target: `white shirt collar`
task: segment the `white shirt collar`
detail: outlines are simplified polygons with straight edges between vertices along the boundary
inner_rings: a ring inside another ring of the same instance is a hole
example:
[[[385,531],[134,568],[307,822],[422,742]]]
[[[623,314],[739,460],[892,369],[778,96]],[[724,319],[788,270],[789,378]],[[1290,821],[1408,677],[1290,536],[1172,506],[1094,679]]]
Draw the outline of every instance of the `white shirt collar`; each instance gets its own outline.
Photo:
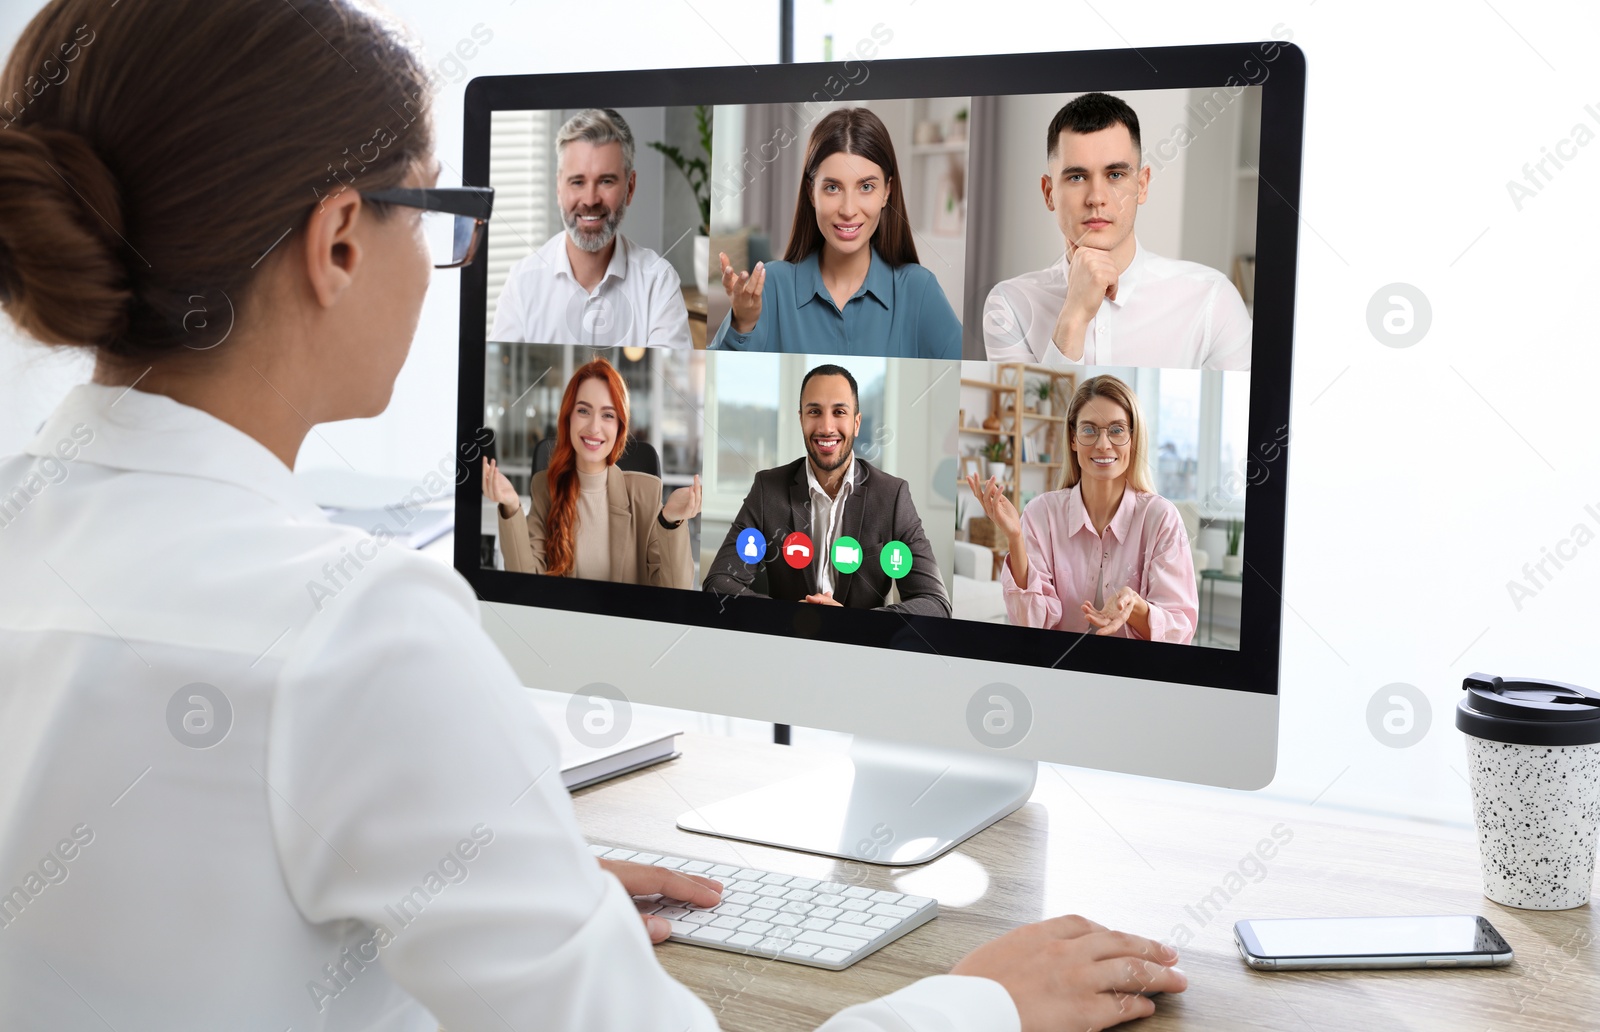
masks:
[[[619,229],[614,238],[615,248],[600,283],[612,278],[625,281],[631,247],[630,243]],[[550,242],[558,247],[559,258],[553,265],[554,274],[564,275],[575,283],[578,281],[572,267],[567,245],[568,235],[564,229]]]
[[[836,497],[841,497],[850,492],[856,477],[855,457],[853,453],[848,463],[838,496],[829,496],[816,477],[808,455],[804,465],[810,492],[814,495],[820,495],[831,500]]]
[[[24,451],[40,457],[53,454],[60,440],[73,438],[73,428],[82,424],[94,433],[93,441],[84,447],[79,460],[118,469],[203,478],[230,483],[270,499],[304,520],[325,523],[328,519],[290,469],[259,441],[204,411],[183,404],[167,396],[124,387],[85,383],[71,389]]]

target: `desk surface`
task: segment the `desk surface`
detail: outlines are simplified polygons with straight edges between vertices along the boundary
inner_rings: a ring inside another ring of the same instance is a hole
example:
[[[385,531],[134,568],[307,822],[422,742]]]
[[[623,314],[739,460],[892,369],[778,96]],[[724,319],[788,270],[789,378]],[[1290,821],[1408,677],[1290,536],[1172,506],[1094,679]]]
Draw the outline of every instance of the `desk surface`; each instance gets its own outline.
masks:
[[[593,841],[933,896],[941,900],[941,916],[843,972],[834,973],[681,944],[657,946],[663,966],[706,1000],[727,1030],[811,1030],[835,1011],[948,969],[970,949],[1016,925],[1063,913],[1080,913],[1113,928],[1176,941],[1181,927],[1193,938],[1179,950],[1191,987],[1181,996],[1159,998],[1157,1015],[1130,1029],[1341,1030],[1447,1029],[1476,1032],[1600,1028],[1600,926],[1591,907],[1545,914],[1502,907],[1482,897],[1475,836],[1467,830],[1275,801],[1256,795],[1041,766],[1038,789],[1022,809],[930,864],[911,869],[877,867],[682,832],[674,824],[680,812],[809,770],[838,757],[745,741],[685,734],[682,758],[576,793],[575,802],[584,833]],[[1244,966],[1231,939],[1234,920],[1253,917],[1429,914],[1472,913],[1487,916],[1511,943],[1518,959],[1501,969],[1257,973]],[[1263,865],[1247,860],[1276,829],[1281,845]]]

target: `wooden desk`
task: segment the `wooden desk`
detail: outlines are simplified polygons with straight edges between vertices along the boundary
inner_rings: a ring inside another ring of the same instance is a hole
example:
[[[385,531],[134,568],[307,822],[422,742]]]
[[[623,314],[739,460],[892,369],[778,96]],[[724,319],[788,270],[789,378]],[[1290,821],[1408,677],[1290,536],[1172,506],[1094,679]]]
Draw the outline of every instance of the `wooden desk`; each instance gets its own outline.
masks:
[[[681,832],[673,822],[682,811],[802,772],[834,757],[759,743],[686,734],[682,758],[575,794],[583,831],[594,841],[934,896],[941,900],[941,916],[843,972],[833,973],[672,942],[656,948],[664,967],[704,998],[728,1030],[811,1030],[835,1011],[948,969],[971,948],[1018,924],[1073,911],[1113,927],[1161,939],[1185,927],[1194,938],[1179,950],[1191,985],[1184,995],[1160,998],[1157,1015],[1134,1028],[1153,1030],[1448,1030],[1466,1032],[1600,1028],[1600,929],[1591,907],[1543,914],[1502,907],[1482,897],[1475,836],[1467,830],[1280,802],[1253,795],[1069,769],[1041,768],[1037,792],[1022,809],[931,864],[905,870],[864,865]],[[1257,973],[1244,966],[1232,941],[1232,923],[1246,917],[1420,914],[1471,913],[1486,915],[1512,944],[1518,959],[1508,968],[1490,969]],[[1292,835],[1258,873],[1254,862],[1240,863],[1274,832]]]

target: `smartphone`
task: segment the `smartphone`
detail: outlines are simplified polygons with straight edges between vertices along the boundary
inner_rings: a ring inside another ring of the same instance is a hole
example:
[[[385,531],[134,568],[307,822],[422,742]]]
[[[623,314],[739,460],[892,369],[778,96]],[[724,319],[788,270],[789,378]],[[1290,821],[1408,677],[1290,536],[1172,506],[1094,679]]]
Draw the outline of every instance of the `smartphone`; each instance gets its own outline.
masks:
[[[1252,968],[1268,970],[1503,966],[1512,962],[1513,949],[1487,919],[1473,915],[1438,916],[1274,919],[1242,920],[1234,925],[1235,941],[1244,960]]]

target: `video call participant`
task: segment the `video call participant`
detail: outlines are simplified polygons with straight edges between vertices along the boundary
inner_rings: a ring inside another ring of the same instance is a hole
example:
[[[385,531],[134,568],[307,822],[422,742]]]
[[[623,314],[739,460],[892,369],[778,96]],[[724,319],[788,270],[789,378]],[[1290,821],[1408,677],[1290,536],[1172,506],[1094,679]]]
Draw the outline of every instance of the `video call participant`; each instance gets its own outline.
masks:
[[[701,510],[701,486],[697,475],[693,486],[677,489],[662,506],[662,480],[647,473],[622,470],[615,465],[626,445],[629,422],[629,393],[619,373],[605,358],[597,358],[578,368],[564,391],[557,423],[557,439],[548,470],[532,477],[530,512],[523,520],[518,493],[493,460],[484,462],[483,485],[484,495],[498,503],[500,543],[508,571],[693,589],[693,567],[687,521]]]
[[[634,137],[626,121],[614,109],[586,109],[570,117],[557,133],[557,200],[565,229],[511,267],[499,299],[491,336],[493,341],[690,348],[692,343],[680,278],[670,263],[650,249],[636,244],[618,231],[637,186]]]
[[[1066,419],[1073,439],[1060,489],[1034,497],[1020,514],[993,477],[985,485],[969,474],[968,484],[1007,541],[1008,553],[1001,576],[1009,621],[1017,625],[1191,644],[1198,614],[1198,591],[1189,540],[1175,505],[1152,491],[1147,462],[1148,444],[1136,396],[1123,381],[1103,374],[1086,380],[1075,392]]]
[[[769,597],[823,605],[882,609],[929,616],[950,617],[951,606],[931,547],[923,531],[907,482],[886,473],[853,454],[853,442],[860,429],[859,392],[854,377],[844,367],[829,364],[810,369],[801,383],[800,418],[807,456],[787,465],[758,472],[704,583],[704,589],[730,595],[756,595],[751,586],[758,566],[739,558],[737,537],[742,529],[757,528],[777,546],[785,533],[799,529],[811,538],[812,560],[796,570],[781,560],[765,562]],[[911,571],[895,581],[879,565],[879,548],[891,541],[903,542],[912,552]],[[833,568],[833,543],[844,536],[862,543],[861,566],[851,574]],[[892,584],[898,584],[900,602],[885,604]]]
[[[810,136],[792,229],[783,261],[760,263],[750,272],[735,272],[725,254],[720,254],[723,285],[733,304],[719,327],[709,347],[728,350],[951,359],[961,358],[962,328],[934,274],[918,262],[892,142],[884,123],[867,108],[842,108],[823,117]]]
[[[1065,242],[1064,256],[1049,267],[1000,282],[989,293],[982,318],[987,357],[992,361],[1030,361],[1058,367],[1078,364],[1249,370],[1252,322],[1238,291],[1224,273],[1203,264],[1161,257],[1139,246],[1134,234],[1138,206],[1146,202],[1151,169],[1142,163],[1138,118],[1121,98],[1092,92],[1070,101],[1054,116],[1047,133],[1047,173],[1040,178],[1044,204],[1054,215]]]

